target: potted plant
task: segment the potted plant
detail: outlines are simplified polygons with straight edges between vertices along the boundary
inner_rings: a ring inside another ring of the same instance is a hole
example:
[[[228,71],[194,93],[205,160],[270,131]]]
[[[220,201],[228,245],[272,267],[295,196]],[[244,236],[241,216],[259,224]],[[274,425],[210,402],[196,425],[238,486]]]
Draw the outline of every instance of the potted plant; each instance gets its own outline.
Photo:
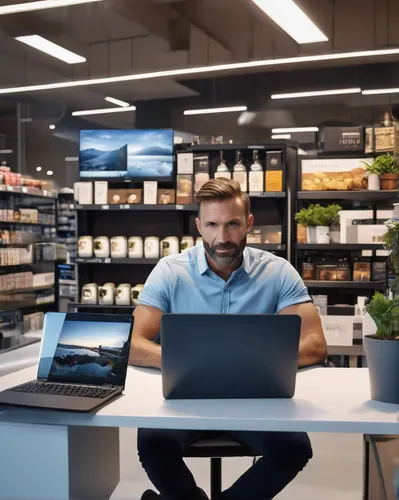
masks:
[[[399,166],[396,157],[391,155],[389,153],[377,156],[371,164],[364,162],[368,171],[373,175],[379,175],[381,188],[383,190],[393,190],[397,189],[398,185],[399,177]]]
[[[297,224],[305,226],[307,231],[307,243],[314,243],[325,244],[330,243],[330,226],[339,223],[339,217],[338,212],[343,209],[338,205],[329,205],[328,207],[324,207],[318,204],[310,204],[307,208],[303,208],[294,216]]]
[[[387,230],[384,236],[385,248],[390,251],[389,259],[395,276],[395,282],[392,288],[392,298],[389,298],[378,292],[372,298],[366,306],[366,311],[374,321],[377,328],[376,335],[364,335],[364,347],[369,368],[371,392],[372,399],[388,403],[399,404],[399,220],[390,220],[386,222]]]
[[[368,190],[375,191],[379,191],[380,189],[380,176],[378,167],[375,163],[374,161],[371,163],[366,162],[362,162],[366,167],[366,168],[368,175]]]

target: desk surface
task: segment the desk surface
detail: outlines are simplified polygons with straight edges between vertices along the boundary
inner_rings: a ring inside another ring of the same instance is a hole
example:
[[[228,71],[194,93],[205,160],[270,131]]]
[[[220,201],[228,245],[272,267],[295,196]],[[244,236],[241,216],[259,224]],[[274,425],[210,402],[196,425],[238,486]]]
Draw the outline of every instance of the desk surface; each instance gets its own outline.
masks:
[[[370,399],[368,369],[318,368],[303,371],[298,374],[295,398],[291,400],[215,400],[165,401],[162,396],[161,374],[154,370],[140,369],[129,367],[126,389],[123,396],[93,414],[81,414],[43,410],[34,410],[5,407],[0,412],[0,423],[7,422],[88,426],[134,427],[211,430],[303,431],[312,432],[341,432],[371,434],[399,434],[399,406],[375,402]],[[31,368],[0,378],[0,390],[34,379],[36,374],[36,367]]]

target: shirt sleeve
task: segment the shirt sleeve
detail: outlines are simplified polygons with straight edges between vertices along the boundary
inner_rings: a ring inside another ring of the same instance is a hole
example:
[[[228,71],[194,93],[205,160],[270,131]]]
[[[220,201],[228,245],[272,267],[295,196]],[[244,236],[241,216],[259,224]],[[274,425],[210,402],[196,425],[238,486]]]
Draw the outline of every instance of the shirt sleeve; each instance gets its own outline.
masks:
[[[278,295],[278,299],[276,309],[277,314],[283,309],[290,306],[312,301],[308,293],[308,290],[299,274],[291,264],[285,261],[281,269],[281,274],[280,287]]]
[[[140,295],[139,304],[146,305],[160,309],[165,313],[169,313],[171,305],[171,293],[173,285],[173,274],[170,267],[163,258],[156,266],[150,274]]]

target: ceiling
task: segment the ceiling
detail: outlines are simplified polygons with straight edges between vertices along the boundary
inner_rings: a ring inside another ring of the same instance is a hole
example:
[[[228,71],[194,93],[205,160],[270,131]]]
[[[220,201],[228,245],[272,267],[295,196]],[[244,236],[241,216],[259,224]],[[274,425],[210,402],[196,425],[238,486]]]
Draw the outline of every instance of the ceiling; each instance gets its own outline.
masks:
[[[328,37],[328,42],[299,45],[275,24],[249,0],[106,0],[97,3],[19,14],[0,16],[0,63],[3,70],[0,75],[0,87],[22,86],[78,79],[97,78],[160,70],[210,65],[232,62],[375,49],[399,46],[399,32],[396,21],[399,17],[399,0],[295,0]],[[112,106],[103,100],[108,95],[134,103],[151,100],[168,99],[188,99],[194,103],[201,100],[202,88],[190,79],[167,78],[30,93],[5,96],[0,103],[0,114],[19,98],[47,104],[44,115],[50,120],[57,120],[77,110]],[[82,64],[68,65],[15,41],[13,37],[28,34],[38,34],[85,57],[88,61]],[[115,116],[96,116],[88,118],[100,125],[117,126],[133,126],[134,118],[128,113]],[[279,67],[281,77],[273,80],[277,88],[293,90],[296,79],[288,79]],[[317,68],[314,62],[286,68],[302,71],[308,67]],[[24,0],[0,0],[0,5],[20,3]],[[302,77],[301,85],[308,89],[312,81]],[[393,61],[392,55],[378,60],[378,62]]]

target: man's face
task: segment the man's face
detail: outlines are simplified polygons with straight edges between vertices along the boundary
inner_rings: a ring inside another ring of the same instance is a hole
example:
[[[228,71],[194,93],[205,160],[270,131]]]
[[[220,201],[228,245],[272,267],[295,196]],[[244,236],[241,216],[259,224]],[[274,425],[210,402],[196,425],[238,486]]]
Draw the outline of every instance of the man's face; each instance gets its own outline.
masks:
[[[209,257],[220,267],[229,267],[236,263],[241,257],[246,245],[247,236],[253,224],[253,216],[246,214],[244,206],[239,198],[217,201],[207,201],[202,203],[199,216],[196,220],[198,230],[202,236],[204,247]]]

